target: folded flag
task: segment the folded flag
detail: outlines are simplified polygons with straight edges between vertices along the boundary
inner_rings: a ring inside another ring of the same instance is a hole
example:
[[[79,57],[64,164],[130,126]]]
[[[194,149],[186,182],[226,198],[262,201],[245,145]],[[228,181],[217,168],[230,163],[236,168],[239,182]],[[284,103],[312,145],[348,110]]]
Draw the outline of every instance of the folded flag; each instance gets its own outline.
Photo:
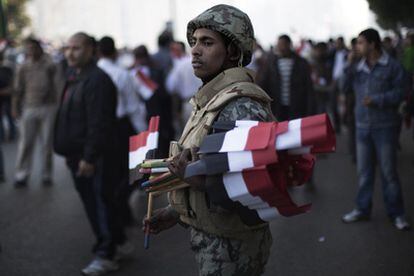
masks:
[[[328,116],[325,114],[321,114],[300,119],[278,123],[274,122],[267,123],[263,122],[247,121],[219,122],[212,126],[224,129],[233,126],[237,127],[226,132],[218,133],[206,136],[200,146],[200,153],[204,154],[200,160],[187,166],[185,177],[205,174],[210,175],[227,172],[239,172],[246,169],[274,163],[277,162],[277,152],[286,151],[292,155],[299,155],[313,153],[321,153],[334,152],[336,145],[336,140],[334,132]]]
[[[210,199],[215,204],[230,209],[236,210],[242,221],[248,225],[256,225],[262,223],[271,221],[281,216],[288,217],[304,213],[310,210],[311,204],[307,204],[299,206],[294,203],[287,191],[286,184],[286,175],[280,172],[285,170],[278,165],[274,164],[269,166],[263,166],[234,173],[226,173],[220,176],[214,177],[214,184],[206,184],[206,190]]]
[[[215,186],[211,183],[206,184],[207,193],[214,204],[220,205],[224,208],[236,208],[242,220],[248,224],[255,224],[273,220],[279,216],[292,216],[310,211],[311,204],[299,206],[294,203],[287,191],[287,187],[301,185],[307,182],[311,177],[315,161],[314,153],[321,153],[334,152],[336,145],[336,141],[334,131],[327,115],[323,114],[284,122],[264,122],[250,121],[216,122],[212,128],[226,131],[206,136],[200,146],[200,160],[186,166],[185,178],[197,175],[205,175],[215,178]]]
[[[129,144],[129,180],[130,184],[131,184],[142,177],[142,175],[139,171],[139,167],[142,162],[147,158],[147,154],[151,151],[155,150],[158,146],[158,141],[159,131],[158,133],[159,125],[159,116],[154,116],[156,117],[151,117],[148,130],[142,132],[137,135],[130,137]]]
[[[335,150],[336,141],[333,129],[327,114],[316,115],[289,121],[278,122],[237,121],[223,122],[217,122],[212,125],[214,129],[228,130],[228,131],[210,135],[206,137],[200,147],[200,153],[212,153],[238,151],[255,150],[266,147],[269,137],[269,128],[275,125],[278,130],[274,133],[277,137],[275,145],[275,150],[288,150],[292,153],[316,153],[331,152]]]
[[[213,149],[220,151],[229,150],[228,152],[202,155],[201,159],[188,165],[185,172],[185,178],[198,175],[212,175],[227,172],[239,172],[245,169],[261,166],[277,162],[277,155],[274,147],[276,136],[276,124],[272,123],[268,123],[265,127],[247,127],[244,136],[240,136],[234,137],[232,133],[226,137],[226,133],[222,133],[210,135],[205,138],[202,144],[200,148],[200,152],[213,152]],[[229,138],[237,139],[231,144]],[[238,151],[236,144],[240,145]],[[215,136],[210,140],[210,136]],[[204,142],[205,140],[209,140],[209,142]],[[229,141],[223,143],[224,140]],[[239,140],[237,137],[241,137]]]
[[[294,155],[296,153],[301,154],[305,152],[302,150],[308,148],[307,153],[326,153],[335,151],[336,147],[336,138],[328,116],[325,112],[325,114],[316,115],[289,121],[287,122],[281,122],[281,124],[288,124],[288,128],[286,132],[282,133],[277,137],[275,146],[276,150],[287,150]]]

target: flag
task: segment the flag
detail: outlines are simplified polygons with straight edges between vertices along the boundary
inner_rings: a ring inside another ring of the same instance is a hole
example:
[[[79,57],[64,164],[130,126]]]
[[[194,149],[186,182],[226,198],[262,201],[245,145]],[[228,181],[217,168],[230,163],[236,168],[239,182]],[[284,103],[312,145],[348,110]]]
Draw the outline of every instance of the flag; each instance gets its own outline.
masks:
[[[287,185],[286,177],[283,173],[284,168],[274,165],[269,166],[263,166],[256,168],[234,173],[226,173],[222,175],[214,185],[207,185],[207,192],[212,202],[225,208],[236,209],[239,214],[242,221],[249,225],[252,225],[271,221],[281,216],[288,217],[304,213],[310,210],[311,204],[307,204],[300,206],[296,205],[292,200],[287,190]]]
[[[277,162],[277,154],[274,149],[276,128],[276,124],[270,123],[266,127],[258,126],[236,129],[228,134],[224,133],[213,134],[206,137],[203,142],[200,148],[200,153],[213,152],[218,152],[220,153],[206,154],[202,155],[200,160],[192,163],[187,166],[185,172],[185,178],[197,175],[212,175],[227,172],[239,172],[245,169],[261,166]],[[235,136],[231,133],[235,133]]]
[[[158,89],[158,84],[155,82],[149,77],[139,69],[138,68],[136,75],[142,82],[146,88],[150,89],[153,92]]]
[[[216,180],[212,184],[210,179],[206,184],[206,189],[212,202],[225,208],[236,210],[245,224],[253,225],[273,220],[280,216],[290,217],[310,211],[311,203],[299,206],[291,199],[287,187],[301,185],[310,180],[315,162],[314,153],[334,152],[336,145],[336,138],[327,114],[321,114],[304,118],[282,122],[232,121],[234,122],[217,122],[213,124],[213,129],[226,131],[206,136],[200,146],[200,160],[188,165],[185,174],[185,178],[197,175],[206,175]]]
[[[142,174],[139,173],[139,165],[148,157],[146,157],[149,152],[156,149],[158,146],[158,141],[159,131],[158,133],[159,125],[159,116],[154,116],[156,117],[151,117],[148,130],[142,132],[137,135],[130,137],[129,142],[129,179],[130,184],[137,180],[141,178]]]
[[[277,130],[275,134],[277,137],[275,146],[275,150],[288,150],[291,154],[318,153],[331,152],[335,150],[336,140],[333,129],[327,114],[321,114],[283,122],[269,122],[271,123],[252,121],[241,121],[217,122],[212,125],[214,129],[228,130],[227,132],[209,135],[204,139],[200,147],[200,153],[209,153],[247,150],[252,148],[252,141],[257,141],[261,141],[267,138],[266,133],[265,129],[272,127],[272,124],[276,125]],[[253,145],[257,145],[258,142],[254,142]]]

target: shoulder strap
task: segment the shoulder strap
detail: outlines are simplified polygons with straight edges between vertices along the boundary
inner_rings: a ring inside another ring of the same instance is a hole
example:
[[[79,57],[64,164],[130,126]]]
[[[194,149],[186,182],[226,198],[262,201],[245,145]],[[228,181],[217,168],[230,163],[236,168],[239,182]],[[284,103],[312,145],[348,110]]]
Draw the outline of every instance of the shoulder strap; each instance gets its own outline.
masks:
[[[233,84],[225,88],[221,91],[208,102],[205,109],[209,112],[213,112],[218,110],[222,108],[231,101],[237,98],[244,97],[248,97],[268,105],[272,100],[267,94],[264,90],[263,90],[257,85],[253,83],[249,82],[238,82],[240,83]]]

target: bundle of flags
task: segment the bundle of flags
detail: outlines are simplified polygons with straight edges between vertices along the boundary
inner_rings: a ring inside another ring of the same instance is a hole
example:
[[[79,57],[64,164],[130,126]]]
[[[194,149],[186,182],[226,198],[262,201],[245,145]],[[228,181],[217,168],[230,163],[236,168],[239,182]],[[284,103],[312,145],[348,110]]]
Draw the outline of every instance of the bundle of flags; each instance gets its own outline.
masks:
[[[129,183],[131,184],[138,180],[142,178],[143,174],[140,170],[142,163],[147,159],[154,155],[153,152],[157,149],[158,145],[158,141],[159,133],[158,129],[159,127],[159,116],[155,116],[150,118],[148,130],[142,132],[137,135],[130,137],[129,142]]]
[[[310,209],[310,203],[299,207],[293,202],[287,190],[289,186],[302,185],[310,179],[315,161],[314,154],[334,152],[336,145],[336,138],[327,114],[322,114],[284,122],[265,122],[249,121],[217,122],[212,126],[216,131],[220,130],[225,131],[206,136],[201,145],[199,152],[201,156],[200,160],[187,166],[185,178],[200,175],[215,176],[216,185],[207,185],[207,192],[213,203],[227,207],[239,207],[239,213],[243,221],[248,224],[256,224],[262,221],[269,221],[281,216],[291,216],[306,212]]]
[[[335,151],[336,145],[335,135],[327,114],[322,114],[284,122],[236,121],[217,122],[213,124],[214,133],[205,137],[199,149],[199,160],[188,165],[185,172],[185,178],[200,175],[210,176],[213,181],[206,181],[206,191],[214,204],[230,209],[235,209],[246,224],[252,225],[273,220],[280,216],[291,216],[310,211],[311,203],[299,206],[294,203],[288,192],[288,187],[301,185],[307,182],[311,177],[315,161],[314,154],[323,153],[329,153]],[[129,157],[130,179],[131,183],[140,178],[146,173],[150,178],[141,185],[149,194],[147,217],[151,217],[153,196],[170,191],[187,187],[189,186],[168,171],[168,159],[150,159],[151,151],[157,149],[159,117],[153,117],[150,121],[148,130],[130,138],[130,153]],[[145,247],[149,247],[149,228],[146,226]]]

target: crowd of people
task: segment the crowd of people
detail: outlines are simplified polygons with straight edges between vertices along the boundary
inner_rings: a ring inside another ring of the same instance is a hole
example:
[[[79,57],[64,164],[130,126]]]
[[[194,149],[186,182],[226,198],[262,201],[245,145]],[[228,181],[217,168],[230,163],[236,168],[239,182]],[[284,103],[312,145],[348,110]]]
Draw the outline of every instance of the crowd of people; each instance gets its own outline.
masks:
[[[188,152],[170,151],[170,141],[180,137],[186,123],[190,126],[179,141],[183,148],[197,146],[209,128],[196,127],[202,125],[200,114],[212,124],[214,120],[290,120],[327,112],[333,122],[336,133],[348,135],[350,159],[356,164],[358,175],[358,192],[353,210],[341,218],[346,223],[370,219],[375,171],[375,163],[379,165],[387,213],[398,230],[405,230],[411,228],[405,216],[403,199],[396,161],[402,124],[409,121],[413,114],[414,52],[414,33],[408,32],[404,39],[381,38],[375,29],[364,30],[347,45],[343,37],[318,42],[303,40],[297,48],[287,34],[279,35],[274,46],[267,51],[253,38],[253,30],[248,16],[233,7],[220,5],[207,11],[188,24],[188,41],[192,52],[188,54],[186,43],[174,40],[172,33],[165,30],[158,38],[159,51],[151,55],[144,44],[130,51],[118,51],[114,39],[108,36],[98,39],[81,31],[70,36],[61,51],[52,55],[44,50],[42,42],[32,37],[22,41],[23,58],[18,58],[16,47],[3,42],[0,57],[0,182],[12,177],[16,188],[24,188],[29,184],[35,146],[38,141],[41,147],[42,183],[47,186],[53,185],[53,152],[64,156],[96,239],[93,261],[82,270],[84,275],[99,275],[119,268],[117,260],[134,250],[123,229],[133,223],[128,200],[134,187],[128,184],[128,140],[130,136],[147,129],[149,117],[160,115],[159,144],[156,157],[179,156],[170,167],[171,171],[180,176],[191,159]],[[237,219],[237,212],[231,210],[232,214],[209,213],[210,204],[199,204],[206,195],[202,189],[192,189],[170,195],[171,205],[156,212],[150,223],[155,233],[181,222],[192,227],[192,247],[196,249],[201,275],[220,273],[227,275],[261,275],[267,260],[271,244],[271,237],[267,224],[248,228]],[[241,97],[226,100],[212,97],[232,82],[250,82],[255,78],[256,87]],[[1,143],[17,140],[18,145],[15,172],[5,172]],[[215,244],[239,247],[240,262],[214,268],[217,262],[226,262],[216,258],[222,248],[209,246]],[[229,10],[235,13],[229,26],[221,26],[219,18]],[[212,177],[201,180],[185,180],[199,187],[216,179]],[[215,100],[222,109],[213,111],[206,109],[206,103]],[[207,222],[211,220],[219,221],[223,228]],[[238,30],[242,25],[247,32],[243,37]],[[261,244],[261,252],[253,249],[255,244]],[[186,209],[179,205],[186,201]]]

